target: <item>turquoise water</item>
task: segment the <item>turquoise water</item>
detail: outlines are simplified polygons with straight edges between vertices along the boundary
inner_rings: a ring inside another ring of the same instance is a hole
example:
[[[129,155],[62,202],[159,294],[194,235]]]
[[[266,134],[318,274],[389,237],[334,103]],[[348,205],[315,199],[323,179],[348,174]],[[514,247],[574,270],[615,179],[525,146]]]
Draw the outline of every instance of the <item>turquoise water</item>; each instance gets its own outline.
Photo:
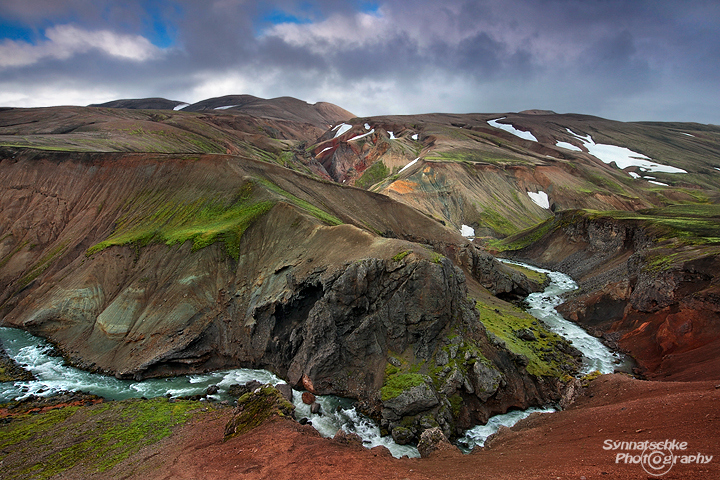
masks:
[[[110,376],[91,373],[66,365],[61,357],[54,357],[49,354],[54,350],[49,343],[22,330],[0,327],[0,340],[9,356],[36,376],[35,380],[0,383],[0,403],[26,398],[31,395],[48,396],[64,391],[81,391],[98,395],[110,400],[121,400],[131,398],[150,398],[169,395],[174,397],[204,394],[209,386],[217,385],[219,389],[217,394],[208,397],[214,400],[236,400],[227,393],[231,384],[244,384],[252,380],[274,385],[285,382],[267,370],[234,369],[209,373],[140,381],[120,380]],[[390,436],[381,437],[379,427],[370,419],[356,411],[351,400],[333,396],[318,396],[317,400],[322,408],[322,415],[310,414],[310,407],[301,401],[301,392],[295,391],[293,397],[298,420],[306,416],[323,437],[332,437],[341,428],[349,433],[357,433],[363,440],[364,445],[369,448],[380,445],[387,447],[395,457],[418,457],[419,453],[414,446],[403,446],[395,444]]]

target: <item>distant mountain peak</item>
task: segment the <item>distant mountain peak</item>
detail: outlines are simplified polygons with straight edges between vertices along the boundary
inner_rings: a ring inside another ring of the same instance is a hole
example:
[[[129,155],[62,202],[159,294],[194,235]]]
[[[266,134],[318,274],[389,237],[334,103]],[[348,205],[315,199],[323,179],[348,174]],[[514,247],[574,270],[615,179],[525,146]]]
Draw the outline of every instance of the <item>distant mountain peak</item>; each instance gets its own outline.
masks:
[[[133,99],[125,99],[115,100],[100,104],[92,104],[87,106],[92,107],[117,108],[130,109],[147,109],[170,110],[174,109],[178,105],[186,104],[186,102],[164,99],[166,98],[154,97],[153,98]]]
[[[321,128],[325,128],[329,125],[356,117],[354,114],[336,105],[326,102],[319,102],[311,104],[303,100],[288,96],[266,99],[247,94],[234,94],[206,99],[192,104],[181,101],[168,100],[163,98],[129,99],[116,100],[100,104],[93,104],[88,106],[110,108],[175,110],[188,112],[225,113],[238,112],[257,117],[308,123]]]
[[[519,112],[520,114],[533,115],[556,115],[557,113],[551,110],[533,109],[528,109],[530,110],[526,110]]]

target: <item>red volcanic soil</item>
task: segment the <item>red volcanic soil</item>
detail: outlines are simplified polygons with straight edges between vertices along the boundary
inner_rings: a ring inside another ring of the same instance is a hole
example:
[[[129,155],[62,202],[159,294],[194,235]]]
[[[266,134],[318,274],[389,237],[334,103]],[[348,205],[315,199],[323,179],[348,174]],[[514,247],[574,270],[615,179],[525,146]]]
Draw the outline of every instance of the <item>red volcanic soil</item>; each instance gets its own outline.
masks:
[[[536,414],[491,439],[489,447],[468,455],[446,451],[426,459],[394,459],[384,450],[342,445],[320,437],[312,428],[282,419],[267,422],[250,433],[222,442],[223,432],[230,410],[221,411],[196,420],[150,450],[146,449],[115,468],[112,473],[118,478],[169,479],[221,478],[226,479],[375,479],[379,478],[414,479],[448,478],[457,479],[700,479],[720,479],[720,391],[715,382],[652,382],[635,380],[617,373],[596,379],[567,410],[552,414]],[[680,459],[665,475],[649,476],[639,464],[615,463],[617,452],[602,448],[608,440],[621,442],[666,441],[687,442],[686,450],[675,450]],[[682,456],[699,454],[713,457],[708,464],[681,464]]]

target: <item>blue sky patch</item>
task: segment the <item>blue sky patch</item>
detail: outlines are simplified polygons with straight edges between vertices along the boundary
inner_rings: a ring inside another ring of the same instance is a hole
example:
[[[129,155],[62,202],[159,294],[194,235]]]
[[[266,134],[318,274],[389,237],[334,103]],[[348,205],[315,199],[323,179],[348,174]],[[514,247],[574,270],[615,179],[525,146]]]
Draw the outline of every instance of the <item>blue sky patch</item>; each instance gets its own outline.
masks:
[[[40,35],[39,35],[35,29],[19,23],[3,20],[5,19],[0,19],[0,41],[7,39],[17,41],[23,41],[29,43],[34,43]]]
[[[295,15],[279,10],[275,9],[263,17],[262,20],[264,22],[269,23],[274,25],[283,23],[287,23],[304,24],[311,23],[310,19],[306,17],[305,18],[301,18]]]
[[[168,48],[176,44],[178,35],[177,30],[171,18],[178,18],[182,16],[182,9],[178,4],[164,0],[156,0],[145,3],[145,9],[146,17],[143,22],[143,30],[142,35],[159,48]]]

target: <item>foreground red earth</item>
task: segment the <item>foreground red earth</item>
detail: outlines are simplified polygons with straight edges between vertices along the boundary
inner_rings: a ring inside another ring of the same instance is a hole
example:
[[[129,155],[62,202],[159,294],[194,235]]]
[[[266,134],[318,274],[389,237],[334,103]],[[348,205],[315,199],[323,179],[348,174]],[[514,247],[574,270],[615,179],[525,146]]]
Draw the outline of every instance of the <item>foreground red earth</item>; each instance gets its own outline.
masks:
[[[709,479],[720,478],[720,389],[716,382],[652,382],[635,380],[620,374],[603,376],[593,381],[567,410],[552,414],[538,414],[530,417],[511,429],[505,429],[489,442],[490,446],[469,455],[445,451],[425,459],[393,459],[384,450],[342,445],[321,437],[312,429],[287,420],[278,419],[267,422],[251,432],[223,442],[223,429],[229,417],[229,409],[199,418],[159,444],[136,455],[110,472],[117,478],[169,479],[302,479],[307,478],[350,479],[418,479],[441,478],[466,479]],[[677,462],[665,475],[650,476],[640,464],[624,463],[623,453],[636,457],[643,452],[626,448],[610,449],[618,442],[660,442],[676,440],[676,445],[686,442],[685,450],[676,449]],[[692,459],[692,464],[680,463]]]

